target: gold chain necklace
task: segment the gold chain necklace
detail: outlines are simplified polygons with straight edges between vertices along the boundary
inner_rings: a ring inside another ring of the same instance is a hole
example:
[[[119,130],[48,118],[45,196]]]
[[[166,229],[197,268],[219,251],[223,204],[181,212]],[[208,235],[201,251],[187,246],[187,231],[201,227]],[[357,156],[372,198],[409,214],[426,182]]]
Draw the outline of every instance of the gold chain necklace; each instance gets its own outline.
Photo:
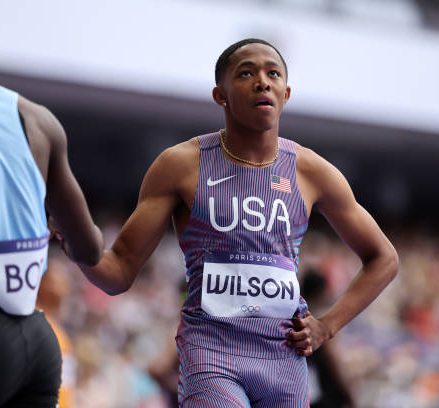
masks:
[[[279,152],[279,143],[277,144],[276,153],[273,159],[266,161],[260,162],[256,162],[244,159],[241,158],[235,155],[227,148],[225,143],[226,131],[225,129],[220,129],[219,132],[220,136],[220,140],[222,149],[226,152],[227,155],[239,162],[247,164],[252,166],[261,167],[269,165],[273,163],[277,160]]]

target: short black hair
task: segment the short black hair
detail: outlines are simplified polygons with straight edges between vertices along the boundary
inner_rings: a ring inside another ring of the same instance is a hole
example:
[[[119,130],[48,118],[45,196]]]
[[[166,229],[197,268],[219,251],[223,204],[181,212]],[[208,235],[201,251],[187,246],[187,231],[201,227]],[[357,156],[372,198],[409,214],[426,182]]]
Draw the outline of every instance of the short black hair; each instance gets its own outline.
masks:
[[[264,40],[255,38],[248,38],[239,41],[231,45],[226,49],[222,53],[218,59],[216,63],[215,70],[215,81],[218,85],[228,66],[231,55],[237,50],[242,47],[249,44],[257,43],[269,46],[276,51],[280,58],[285,68],[288,77],[288,72],[287,65],[283,57],[277,48],[270,43]]]

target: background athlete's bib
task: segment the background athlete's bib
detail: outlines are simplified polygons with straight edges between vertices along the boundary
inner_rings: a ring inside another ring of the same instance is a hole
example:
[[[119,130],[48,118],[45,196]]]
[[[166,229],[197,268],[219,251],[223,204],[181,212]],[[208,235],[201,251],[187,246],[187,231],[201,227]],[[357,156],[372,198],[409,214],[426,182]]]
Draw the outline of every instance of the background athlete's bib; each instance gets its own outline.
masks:
[[[48,248],[48,238],[45,236],[40,238],[25,240],[4,241],[0,243],[0,307],[8,313],[16,315],[30,315],[34,310]]]
[[[300,290],[292,259],[281,256],[268,254],[246,253],[210,253],[205,256],[203,275],[202,296],[201,306],[203,310],[210,315],[220,317],[257,317],[292,318],[299,304]]]

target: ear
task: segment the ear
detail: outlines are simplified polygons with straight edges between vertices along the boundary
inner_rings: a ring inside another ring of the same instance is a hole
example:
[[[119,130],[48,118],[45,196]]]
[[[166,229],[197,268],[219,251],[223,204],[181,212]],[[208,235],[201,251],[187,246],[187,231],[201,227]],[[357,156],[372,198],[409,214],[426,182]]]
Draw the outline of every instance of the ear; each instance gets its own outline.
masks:
[[[289,86],[287,86],[285,91],[284,102],[284,103],[288,103],[287,102],[289,99],[291,95],[291,87]]]
[[[226,106],[227,99],[222,89],[221,90],[221,86],[215,86],[212,91],[212,95],[215,102],[220,105],[222,106]]]

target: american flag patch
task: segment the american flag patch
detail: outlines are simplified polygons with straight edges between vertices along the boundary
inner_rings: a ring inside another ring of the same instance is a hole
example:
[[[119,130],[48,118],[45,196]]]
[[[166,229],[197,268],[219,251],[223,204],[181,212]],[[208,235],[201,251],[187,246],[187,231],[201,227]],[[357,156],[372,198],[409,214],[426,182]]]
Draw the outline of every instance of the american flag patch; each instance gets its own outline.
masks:
[[[290,180],[276,175],[272,175],[271,178],[271,189],[289,193],[291,193],[291,187]]]

